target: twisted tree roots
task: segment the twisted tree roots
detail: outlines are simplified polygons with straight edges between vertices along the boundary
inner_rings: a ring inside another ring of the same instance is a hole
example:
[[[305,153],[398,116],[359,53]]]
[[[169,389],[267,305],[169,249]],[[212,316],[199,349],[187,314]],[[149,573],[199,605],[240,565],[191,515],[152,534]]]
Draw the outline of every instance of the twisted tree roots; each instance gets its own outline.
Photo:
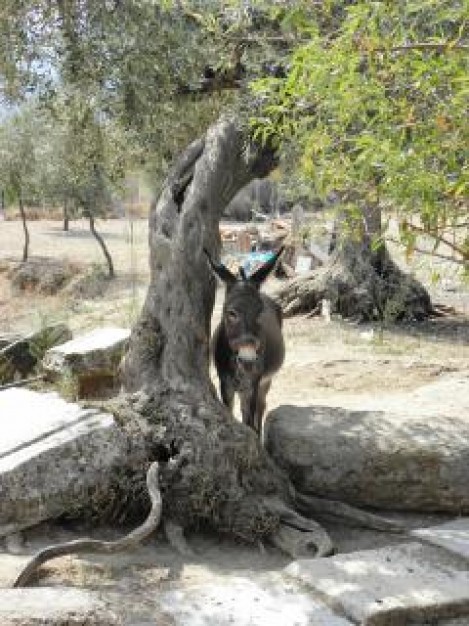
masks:
[[[99,553],[114,553],[131,549],[150,535],[160,524],[162,509],[162,501],[158,481],[158,463],[153,461],[147,472],[146,482],[151,501],[151,509],[145,521],[138,527],[125,536],[115,541],[105,541],[86,538],[53,545],[39,551],[28,563],[14,582],[13,587],[25,587],[39,567],[51,559],[66,555],[90,552]]]
[[[143,523],[124,537],[114,541],[107,541],[85,538],[53,545],[43,549],[34,555],[18,576],[13,585],[16,588],[27,586],[40,566],[52,559],[70,554],[91,553],[104,553],[109,554],[129,550],[137,545],[151,534],[159,526],[162,515],[162,501],[159,487],[158,474],[159,462],[152,462],[147,472],[146,483],[151,502],[151,510]],[[279,519],[279,526],[269,539],[275,546],[293,558],[309,556],[323,557],[334,553],[334,545],[326,530],[317,522],[300,514],[290,507],[279,497],[264,497],[261,503],[266,510]],[[317,513],[343,518],[350,522],[380,531],[400,533],[406,531],[400,524],[340,502],[298,493],[291,486],[291,494],[294,506],[306,514]],[[185,540],[183,528],[167,519],[164,524],[166,537],[175,550],[184,556],[192,556],[193,552]]]

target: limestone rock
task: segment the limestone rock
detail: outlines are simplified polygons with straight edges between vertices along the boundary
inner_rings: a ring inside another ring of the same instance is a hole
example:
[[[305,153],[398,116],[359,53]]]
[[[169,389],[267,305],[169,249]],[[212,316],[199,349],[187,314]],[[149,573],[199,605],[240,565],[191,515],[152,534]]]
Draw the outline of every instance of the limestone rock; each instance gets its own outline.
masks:
[[[15,333],[1,333],[0,336],[0,350],[4,348],[10,344],[15,342],[19,340],[21,337],[19,334]]]
[[[46,257],[34,257],[18,264],[9,271],[9,276],[13,290],[17,292],[29,292],[34,291],[48,295],[54,295],[64,287],[67,283],[79,270],[77,266],[66,260]]]
[[[265,446],[276,462],[287,471],[298,490],[367,506],[399,510],[469,512],[469,386],[465,378],[449,377],[411,392],[371,398],[357,397],[345,399],[342,406],[280,406],[268,415],[265,430]]]
[[[107,387],[112,389],[116,381],[119,365],[125,349],[130,333],[128,329],[106,327],[96,329],[52,349],[47,352],[43,360],[43,369],[54,377],[71,376],[77,380],[79,389],[77,394],[81,397],[99,396],[102,389]]]
[[[419,539],[434,545],[440,546],[462,558],[469,561],[469,517],[455,519],[441,525],[426,528],[422,528],[411,531],[412,535]]]
[[[88,490],[95,485],[105,485],[114,470],[125,462],[128,452],[126,438],[116,425],[112,416],[95,409],[84,409],[77,405],[66,402],[53,393],[43,394],[24,389],[10,389],[0,392],[0,537],[8,535],[46,519],[55,517],[67,511],[75,510],[80,503],[85,504]]]
[[[361,551],[322,559],[306,559],[295,561],[284,572],[302,582],[354,622],[366,626],[400,626],[406,624],[441,624],[442,619],[462,617],[469,621],[469,574],[466,564],[436,549],[414,543],[374,550]]]
[[[352,622],[337,614],[318,598],[313,598],[298,582],[279,575],[261,576],[228,576],[218,577],[214,580],[201,580],[196,587],[188,586],[184,589],[176,588],[167,590],[161,589],[159,595],[159,602],[164,614],[168,617],[168,622],[175,626],[186,626],[190,625],[209,626],[299,625],[304,626],[352,626]]]
[[[42,359],[47,350],[70,339],[72,334],[68,326],[62,323],[45,326],[36,331],[24,336],[12,336],[12,340],[7,342],[7,337],[0,338],[0,382],[5,383],[13,380],[17,373],[23,377],[27,376],[34,368],[38,362]]]

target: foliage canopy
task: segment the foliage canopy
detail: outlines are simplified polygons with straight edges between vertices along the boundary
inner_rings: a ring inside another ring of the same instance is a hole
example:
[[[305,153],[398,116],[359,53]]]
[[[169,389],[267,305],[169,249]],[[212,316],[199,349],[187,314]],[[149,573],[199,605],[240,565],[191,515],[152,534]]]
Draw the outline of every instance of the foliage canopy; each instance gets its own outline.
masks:
[[[338,197],[352,207],[362,203],[377,203],[398,213],[404,240],[410,253],[421,230],[450,245],[459,259],[468,260],[467,216],[469,189],[468,156],[469,44],[469,6],[467,0],[342,0],[275,2],[206,1],[90,0],[4,0],[0,9],[0,90],[5,100],[19,103],[33,94],[41,109],[48,112],[58,141],[63,138],[60,168],[68,164],[66,192],[83,194],[89,180],[92,189],[98,169],[109,184],[118,184],[127,170],[144,168],[160,181],[175,155],[227,106],[238,100],[233,91],[213,90],[208,96],[179,89],[198,81],[202,73],[242,61],[248,93],[242,101],[256,137],[274,139],[291,158],[287,160],[311,181],[321,198]]]
[[[290,55],[288,72],[284,78],[268,77],[253,82],[251,87],[260,107],[252,122],[256,136],[263,138],[273,137],[281,144],[294,145],[304,173],[313,180],[317,190],[325,199],[330,193],[338,194],[346,202],[380,202],[398,212],[404,237],[410,250],[414,244],[416,232],[422,229],[440,241],[447,239],[446,230],[467,226],[469,187],[468,149],[469,55],[468,25],[469,7],[467,1],[363,1],[349,2],[331,0],[311,5],[307,10],[299,5],[294,13],[299,42]],[[452,245],[459,258],[469,260],[469,240]]]

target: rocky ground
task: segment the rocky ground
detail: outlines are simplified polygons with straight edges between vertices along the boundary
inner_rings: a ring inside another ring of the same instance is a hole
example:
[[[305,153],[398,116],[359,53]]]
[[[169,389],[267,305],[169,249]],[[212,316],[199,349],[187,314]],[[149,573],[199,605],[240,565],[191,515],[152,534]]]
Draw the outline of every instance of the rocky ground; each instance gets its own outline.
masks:
[[[153,538],[132,554],[58,559],[48,564],[37,584],[43,587],[69,586],[99,591],[118,610],[124,623],[130,625],[171,624],[194,626],[234,624],[253,624],[344,625],[359,622],[336,608],[329,614],[330,603],[317,605],[305,583],[290,583],[281,572],[291,561],[271,546],[244,546],[219,537],[196,535],[188,538],[195,555],[183,558],[170,548],[162,537]],[[443,281],[431,288],[434,299],[455,309],[448,316],[416,325],[383,328],[378,325],[357,325],[337,319],[328,322],[319,318],[294,318],[285,322],[287,356],[284,368],[274,382],[267,401],[270,409],[283,404],[326,404],[340,406],[346,397],[360,403],[383,393],[410,392],[450,374],[467,376],[469,369],[469,295],[456,273],[449,268]],[[147,255],[145,223],[138,222],[131,231],[127,223],[112,221],[101,225],[115,258],[119,278],[112,284],[105,283],[104,297],[81,297],[12,292],[7,274],[13,258],[19,254],[21,237],[20,224],[5,222],[0,224],[0,310],[2,331],[29,330],[48,321],[67,321],[74,331],[93,328],[101,324],[129,326],[135,318],[145,293]],[[73,225],[69,235],[60,232],[60,223],[36,222],[31,224],[33,254],[67,256],[70,261],[88,266],[90,262],[100,262],[99,251],[82,225]],[[55,522],[41,525],[24,533],[24,543],[0,554],[0,587],[7,587],[29,554],[49,543],[91,532],[100,536],[116,536],[116,529],[84,529]],[[402,542],[401,537],[349,527],[326,520],[325,524],[336,542],[340,554],[380,548]],[[448,520],[448,515],[406,514],[403,519],[409,527],[434,525]],[[391,624],[451,624],[424,615],[411,622],[381,622]],[[432,272],[422,259],[422,268],[415,261],[413,271],[425,278]],[[450,623],[459,626],[469,625],[468,617]],[[222,295],[220,291],[214,318],[219,315]],[[274,280],[267,289],[276,289]]]

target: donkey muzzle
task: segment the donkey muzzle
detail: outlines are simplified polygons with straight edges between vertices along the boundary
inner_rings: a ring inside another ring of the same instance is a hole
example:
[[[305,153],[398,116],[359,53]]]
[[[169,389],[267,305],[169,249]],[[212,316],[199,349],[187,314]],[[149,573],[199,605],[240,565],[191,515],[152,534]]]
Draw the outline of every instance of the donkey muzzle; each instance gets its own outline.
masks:
[[[258,358],[258,353],[255,344],[243,344],[238,347],[236,356],[238,360],[244,363],[254,363]]]

